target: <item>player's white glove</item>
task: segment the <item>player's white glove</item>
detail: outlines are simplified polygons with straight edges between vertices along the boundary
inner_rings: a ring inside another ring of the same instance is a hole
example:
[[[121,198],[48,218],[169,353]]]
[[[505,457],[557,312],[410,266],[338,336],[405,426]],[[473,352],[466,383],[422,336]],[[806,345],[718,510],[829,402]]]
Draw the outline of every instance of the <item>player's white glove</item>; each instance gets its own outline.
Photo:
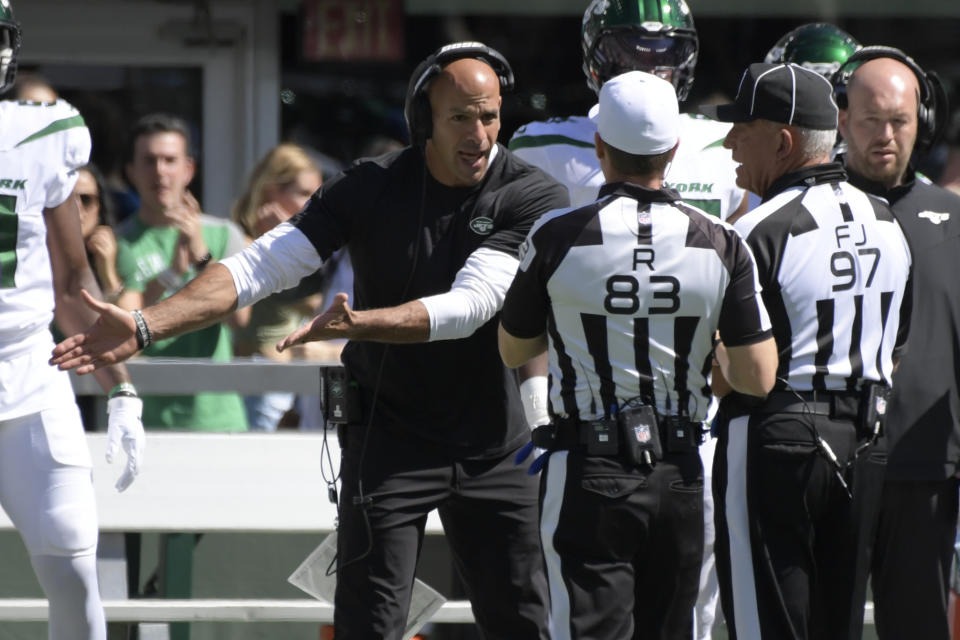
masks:
[[[547,406],[548,398],[548,381],[546,376],[533,376],[523,381],[519,386],[521,400],[528,426],[533,431],[537,426],[549,424],[550,420]],[[546,460],[549,453],[543,449],[535,446],[530,442],[520,449],[515,457],[515,464],[521,464],[533,453],[534,458],[527,473],[534,475],[539,472]]]
[[[108,422],[108,432],[105,458],[108,463],[112,463],[114,457],[121,446],[127,457],[125,468],[115,485],[117,491],[121,492],[128,488],[139,472],[142,464],[145,445],[145,434],[141,419],[143,404],[141,399],[133,395],[116,395],[107,402]]]

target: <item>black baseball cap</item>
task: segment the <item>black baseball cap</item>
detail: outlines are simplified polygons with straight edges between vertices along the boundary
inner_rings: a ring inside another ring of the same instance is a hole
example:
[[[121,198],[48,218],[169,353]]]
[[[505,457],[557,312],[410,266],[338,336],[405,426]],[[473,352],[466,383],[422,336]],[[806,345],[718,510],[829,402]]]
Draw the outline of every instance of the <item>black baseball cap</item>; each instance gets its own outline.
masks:
[[[818,73],[795,64],[753,63],[745,70],[742,76],[735,101],[729,104],[701,106],[699,111],[712,119],[724,122],[746,122],[762,119],[809,129],[822,130],[837,129],[838,111],[830,82]]]

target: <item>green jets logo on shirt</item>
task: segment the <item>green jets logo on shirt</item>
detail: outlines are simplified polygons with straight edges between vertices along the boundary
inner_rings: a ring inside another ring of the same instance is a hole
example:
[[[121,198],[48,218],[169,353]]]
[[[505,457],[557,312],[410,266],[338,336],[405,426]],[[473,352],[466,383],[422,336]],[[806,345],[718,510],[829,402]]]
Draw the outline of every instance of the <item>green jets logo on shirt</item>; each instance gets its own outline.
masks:
[[[493,221],[490,217],[477,217],[470,221],[469,226],[473,232],[479,235],[489,235],[492,231],[494,227]]]
[[[27,179],[16,179],[2,178],[0,181],[0,189],[6,189],[25,190]]]

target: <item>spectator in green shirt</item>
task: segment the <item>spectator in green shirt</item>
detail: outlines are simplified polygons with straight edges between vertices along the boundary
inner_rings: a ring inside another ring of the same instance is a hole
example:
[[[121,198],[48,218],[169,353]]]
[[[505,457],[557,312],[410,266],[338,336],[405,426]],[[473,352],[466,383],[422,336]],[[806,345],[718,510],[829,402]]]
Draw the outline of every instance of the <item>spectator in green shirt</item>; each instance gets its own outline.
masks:
[[[141,201],[139,210],[118,227],[117,269],[125,287],[117,302],[119,306],[131,310],[147,306],[176,292],[211,263],[244,249],[243,233],[228,220],[204,214],[187,188],[194,177],[195,166],[190,151],[191,140],[188,127],[182,120],[165,114],[150,114],[137,121],[130,134],[125,172]],[[189,396],[157,396],[144,398],[143,422],[147,427],[218,431],[247,430],[246,412],[239,394],[200,392]],[[148,357],[197,357],[227,362],[233,356],[231,330],[223,323],[182,336],[156,342],[143,352]],[[244,310],[244,319],[236,314],[231,320],[239,326],[250,316]]]

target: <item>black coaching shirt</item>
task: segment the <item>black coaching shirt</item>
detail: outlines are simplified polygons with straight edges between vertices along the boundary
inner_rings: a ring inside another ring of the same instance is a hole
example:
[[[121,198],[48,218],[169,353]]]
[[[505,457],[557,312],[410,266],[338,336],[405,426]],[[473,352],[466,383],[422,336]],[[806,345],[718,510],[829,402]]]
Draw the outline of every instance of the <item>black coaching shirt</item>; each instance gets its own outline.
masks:
[[[456,275],[472,252],[482,246],[515,255],[534,221],[546,211],[569,204],[566,190],[540,170],[516,158],[499,144],[482,181],[473,187],[453,188],[438,183],[426,170],[423,154],[414,147],[359,162],[325,184],[291,222],[306,235],[324,261],[341,246],[348,247],[354,270],[354,305],[356,309],[383,308],[450,290]],[[378,371],[382,363],[374,420],[379,425],[414,433],[425,439],[450,446],[457,455],[496,455],[528,438],[514,373],[503,365],[497,350],[497,316],[467,338],[418,344],[385,344],[351,341],[344,350],[342,361],[359,384],[369,404],[378,382]]]
[[[905,237],[886,203],[850,185],[840,164],[832,163],[808,167],[782,176],[770,186],[762,204],[735,222],[736,229],[745,237],[757,260],[765,305],[770,314],[779,355],[776,389],[784,389],[788,385],[795,390],[859,390],[864,380],[890,382],[895,348],[903,347],[908,329],[911,309],[910,276],[911,255]]]
[[[770,324],[760,299],[755,263],[747,247],[732,227],[681,201],[678,193],[671,189],[654,190],[627,183],[610,183],[601,187],[599,200],[581,208],[550,213],[538,221],[523,248],[520,268],[506,298],[500,319],[506,331],[517,338],[532,338],[547,332],[550,348],[551,404],[555,414],[589,419],[611,413],[610,408],[637,397],[666,414],[685,413],[697,421],[705,418],[711,396],[706,380],[712,364],[712,337],[718,329],[727,346],[748,345],[770,337]]]
[[[909,347],[893,377],[894,390],[885,427],[889,450],[887,477],[891,479],[927,481],[945,479],[960,470],[960,312],[960,197],[940,187],[913,178],[891,190],[850,172],[850,182],[860,188],[887,200],[910,242],[914,260],[914,307]]]

